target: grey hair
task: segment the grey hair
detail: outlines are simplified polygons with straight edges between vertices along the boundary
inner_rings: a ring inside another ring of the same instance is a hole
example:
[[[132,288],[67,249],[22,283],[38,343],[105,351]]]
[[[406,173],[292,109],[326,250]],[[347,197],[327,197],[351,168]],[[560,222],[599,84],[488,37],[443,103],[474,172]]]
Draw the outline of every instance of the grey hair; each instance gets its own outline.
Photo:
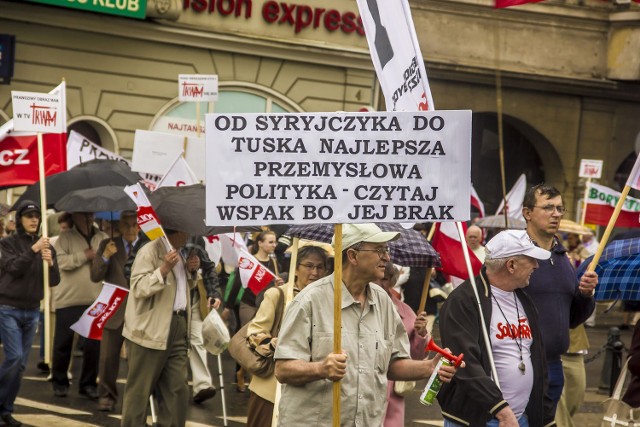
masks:
[[[509,257],[505,258],[486,258],[485,261],[485,267],[489,270],[494,271],[498,271],[505,267],[506,262],[513,257]]]

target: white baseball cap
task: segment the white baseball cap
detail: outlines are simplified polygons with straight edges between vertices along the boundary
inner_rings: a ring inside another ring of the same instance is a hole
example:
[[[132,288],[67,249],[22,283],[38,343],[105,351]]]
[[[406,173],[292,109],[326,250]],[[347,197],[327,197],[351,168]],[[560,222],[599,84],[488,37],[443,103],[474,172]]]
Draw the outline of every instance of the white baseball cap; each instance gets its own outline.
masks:
[[[372,223],[367,223],[363,224],[344,224],[342,228],[342,243],[343,251],[360,242],[381,243],[397,240],[400,236],[400,232],[384,232],[376,225]],[[330,244],[335,248],[335,234]]]
[[[525,230],[506,230],[499,233],[490,240],[485,246],[486,254],[486,259],[495,259],[506,258],[519,255],[525,255],[540,260],[545,260],[550,258],[551,252],[536,246],[533,243]]]

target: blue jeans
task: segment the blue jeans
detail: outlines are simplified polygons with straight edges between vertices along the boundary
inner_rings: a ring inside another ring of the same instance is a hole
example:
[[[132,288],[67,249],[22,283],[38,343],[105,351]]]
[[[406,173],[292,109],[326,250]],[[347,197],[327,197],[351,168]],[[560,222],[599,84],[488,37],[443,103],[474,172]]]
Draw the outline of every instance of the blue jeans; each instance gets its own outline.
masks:
[[[521,415],[518,421],[520,427],[529,427],[528,420],[525,414]],[[445,419],[444,422],[444,427],[465,427],[462,425],[454,422],[447,419]],[[489,427],[498,427],[499,423],[497,419],[494,418],[488,422],[487,422],[486,426]]]
[[[549,398],[553,401],[553,414],[555,414],[556,408],[561,396],[564,384],[564,377],[563,372],[562,361],[559,359],[552,361],[547,361],[548,379],[548,389],[547,394]]]
[[[4,347],[5,359],[0,368],[0,411],[0,415],[13,413],[15,400],[18,394],[22,377],[36,331],[39,315],[39,309],[24,310],[5,305],[0,305],[0,337]]]

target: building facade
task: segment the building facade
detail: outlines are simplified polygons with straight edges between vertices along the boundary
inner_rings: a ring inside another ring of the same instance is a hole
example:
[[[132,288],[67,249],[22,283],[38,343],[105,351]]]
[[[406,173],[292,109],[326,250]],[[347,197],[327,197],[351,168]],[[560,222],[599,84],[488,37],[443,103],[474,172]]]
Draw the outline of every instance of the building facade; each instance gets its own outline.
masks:
[[[280,112],[357,111],[367,107],[384,109],[355,0],[104,0],[97,3],[118,8],[138,5],[146,10],[145,19],[68,8],[39,2],[69,4],[63,0],[14,1],[0,0],[0,33],[16,35],[15,73],[9,85],[0,85],[0,125],[11,117],[11,90],[47,92],[65,78],[67,85],[68,126],[108,149],[130,158],[136,128],[182,133],[197,133],[197,112]],[[500,100],[503,120],[507,190],[524,171],[529,184],[547,181],[563,191],[571,216],[582,193],[583,182],[577,176],[581,158],[604,160],[601,184],[616,187],[616,181],[630,170],[629,159],[634,159],[640,125],[640,7],[590,0],[583,2],[553,0],[507,9],[494,9],[492,0],[411,0],[412,13],[437,109],[469,109],[473,111],[472,182],[490,212],[498,206],[501,190],[499,169],[497,111]],[[178,102],[177,74],[218,74],[220,95],[218,102],[200,106]]]

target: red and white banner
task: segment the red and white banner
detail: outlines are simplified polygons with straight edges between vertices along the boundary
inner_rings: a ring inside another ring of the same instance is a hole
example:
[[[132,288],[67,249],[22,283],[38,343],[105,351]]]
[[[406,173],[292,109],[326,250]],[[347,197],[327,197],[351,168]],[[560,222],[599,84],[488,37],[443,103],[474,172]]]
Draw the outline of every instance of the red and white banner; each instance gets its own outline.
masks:
[[[456,224],[451,222],[437,223],[435,232],[431,244],[440,255],[441,262],[442,266],[441,271],[446,274],[467,280],[469,277],[464,257],[462,246],[457,229]],[[482,263],[469,248],[469,255],[474,276],[479,274]],[[466,224],[462,222],[463,231],[466,233]]]
[[[394,1],[382,0],[357,0],[358,5],[376,74],[380,82],[385,99],[387,111],[421,111],[434,110],[434,105],[423,60],[413,22],[409,2],[405,0]]]
[[[104,282],[101,292],[96,300],[83,314],[77,322],[70,326],[71,329],[86,338],[97,340],[101,340],[102,336],[102,332],[106,323],[117,311],[129,292],[129,290],[110,283]]]
[[[526,176],[522,173],[516,182],[506,196],[507,204],[507,213],[509,218],[521,220],[522,218],[522,212],[524,196],[526,191]],[[503,214],[504,200],[502,200],[495,214],[498,215]]]
[[[16,91],[12,91],[12,100],[14,128],[17,131],[48,133],[66,133],[65,86],[64,82],[48,94],[44,93]]]
[[[141,229],[151,241],[166,235],[161,225],[158,217],[143,189],[139,183],[124,187],[124,190],[129,197],[136,203],[137,209],[137,222]]]
[[[622,194],[608,187],[591,183],[587,193],[585,223],[590,224],[602,225],[607,226],[613,214],[616,205]],[[618,227],[640,227],[640,200],[630,197],[626,197],[622,208],[615,224]]]
[[[182,155],[181,153],[172,164],[158,183],[156,188],[165,187],[167,186],[174,187],[197,184],[198,181],[195,175]]]
[[[271,281],[276,277],[275,274],[262,265],[254,256],[244,249],[240,248],[238,251],[238,267],[241,280],[243,287],[248,288],[256,295],[261,291],[266,288]]]

